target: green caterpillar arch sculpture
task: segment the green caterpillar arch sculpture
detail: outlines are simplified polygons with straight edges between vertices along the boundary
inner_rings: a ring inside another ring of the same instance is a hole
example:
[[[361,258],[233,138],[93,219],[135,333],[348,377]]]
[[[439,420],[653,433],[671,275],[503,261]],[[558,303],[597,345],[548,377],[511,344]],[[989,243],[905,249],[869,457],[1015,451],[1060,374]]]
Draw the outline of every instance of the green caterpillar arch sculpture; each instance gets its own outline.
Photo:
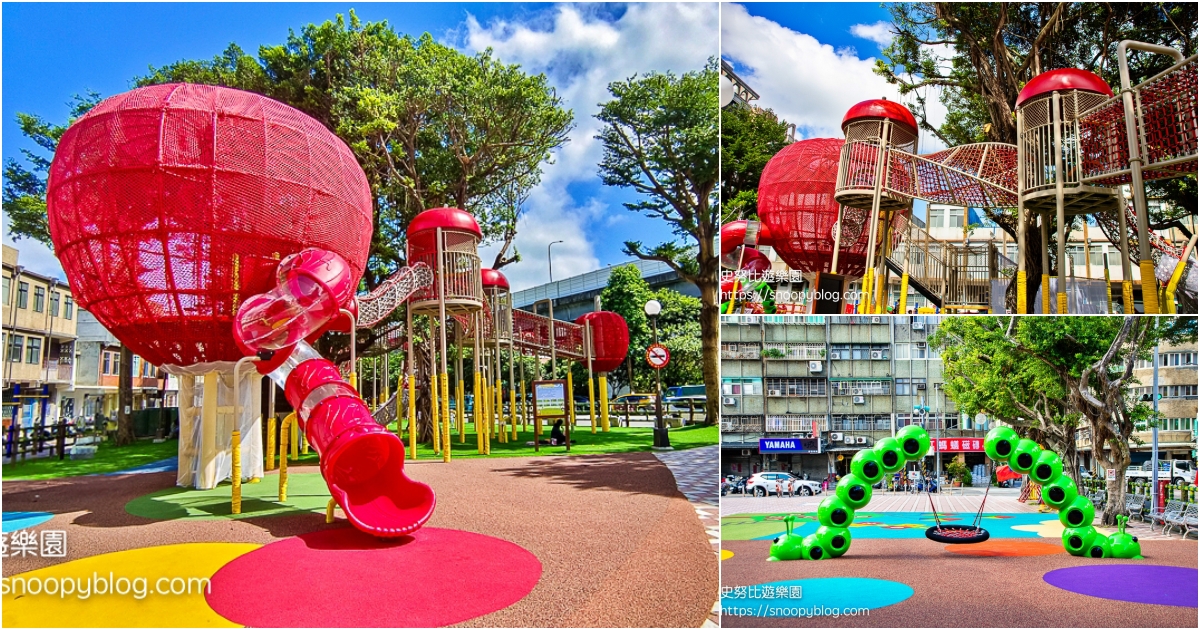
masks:
[[[851,543],[850,526],[857,510],[867,506],[872,496],[872,486],[888,475],[902,470],[908,461],[920,461],[928,452],[931,443],[928,433],[920,426],[908,425],[894,436],[880,440],[872,448],[861,451],[851,460],[851,472],[840,480],[833,495],[827,496],[818,507],[819,529],[805,537],[793,533],[794,516],[786,516],[787,532],[773,541],[769,560],[823,559],[840,557],[848,551]],[[1138,540],[1124,531],[1127,517],[1121,517],[1118,532],[1107,536],[1093,528],[1094,508],[1089,498],[1080,495],[1073,479],[1064,473],[1062,460],[1056,453],[1043,449],[1033,440],[1021,438],[1009,427],[996,427],[987,433],[984,452],[995,462],[1006,462],[1016,472],[1029,475],[1032,481],[1041,485],[1043,501],[1059,511],[1059,518],[1065,529],[1062,539],[1065,550],[1072,555],[1099,558],[1142,559]]]

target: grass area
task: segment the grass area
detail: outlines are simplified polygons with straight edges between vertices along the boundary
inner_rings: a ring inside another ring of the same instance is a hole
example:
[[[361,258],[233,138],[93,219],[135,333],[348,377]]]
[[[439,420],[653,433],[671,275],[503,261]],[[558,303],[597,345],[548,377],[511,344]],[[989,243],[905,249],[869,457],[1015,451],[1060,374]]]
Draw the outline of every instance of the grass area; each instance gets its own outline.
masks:
[[[101,443],[94,458],[89,460],[45,458],[3,465],[2,478],[8,481],[49,479],[116,472],[173,457],[179,452],[177,439],[156,444],[149,440],[142,440],[130,446],[117,447],[108,442]],[[653,441],[653,430],[649,428],[610,427],[610,431],[592,434],[589,427],[581,427],[570,434],[574,441],[569,454],[576,455],[650,451]],[[492,440],[491,457],[513,457],[568,454],[563,446],[542,446],[537,453],[530,444],[534,436],[531,427],[525,431],[518,431],[518,441],[503,443]],[[670,444],[677,450],[717,444],[719,440],[718,426],[696,426],[669,429]],[[460,444],[457,432],[452,437],[452,458],[484,457],[478,454],[473,424],[467,423],[466,443]],[[418,446],[418,459],[430,459],[436,456],[427,442]],[[314,451],[302,456],[295,464],[315,464],[319,461]],[[549,427],[543,427],[543,439],[549,439]]]
[[[519,457],[549,455],[580,455],[650,451],[653,443],[653,428],[637,428],[613,427],[606,433],[599,430],[593,435],[588,426],[571,431],[571,437],[574,442],[568,454],[564,446],[543,446],[535,453],[534,446],[525,444],[534,440],[531,426],[527,431],[518,431],[518,441],[501,443],[493,438],[490,457]],[[707,426],[696,425],[669,429],[669,438],[675,450],[680,450],[719,444],[719,433],[717,425]],[[452,458],[473,458],[486,457],[478,453],[474,425],[467,422],[465,443],[460,443],[457,432],[452,435]],[[436,457],[430,443],[418,444],[418,459],[430,459]],[[317,464],[317,455],[310,451],[309,455],[302,455],[296,464]],[[549,427],[544,427],[542,437],[549,440]],[[394,423],[390,428],[395,429]]]
[[[163,460],[178,455],[178,440],[170,440],[157,444],[148,439],[123,447],[114,446],[111,442],[104,442],[100,444],[94,458],[83,460],[72,460],[68,457],[60,461],[56,456],[48,458],[30,459],[23,462],[5,463],[2,469],[2,478],[7,481],[24,480],[40,480],[96,474],[111,473]]]

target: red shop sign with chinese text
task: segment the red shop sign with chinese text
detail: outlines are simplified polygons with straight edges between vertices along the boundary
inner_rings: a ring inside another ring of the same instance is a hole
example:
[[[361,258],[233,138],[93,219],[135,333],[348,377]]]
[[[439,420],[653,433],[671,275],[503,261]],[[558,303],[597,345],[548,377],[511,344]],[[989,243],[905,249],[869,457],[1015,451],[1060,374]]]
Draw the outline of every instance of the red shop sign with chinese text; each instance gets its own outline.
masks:
[[[943,438],[936,440],[936,449],[941,452],[984,452],[984,440],[981,438]]]

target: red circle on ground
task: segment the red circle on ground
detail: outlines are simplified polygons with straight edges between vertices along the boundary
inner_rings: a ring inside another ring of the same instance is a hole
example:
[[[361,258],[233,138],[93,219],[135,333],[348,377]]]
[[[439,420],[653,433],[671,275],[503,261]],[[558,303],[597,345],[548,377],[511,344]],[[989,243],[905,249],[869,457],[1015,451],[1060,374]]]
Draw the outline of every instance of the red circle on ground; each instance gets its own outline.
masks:
[[[232,622],[254,627],[438,627],[454,624],[505,608],[525,597],[539,581],[543,566],[532,553],[508,541],[470,532],[425,527],[410,536],[389,540],[377,539],[351,528],[318,531],[273,543],[239,557],[225,565],[213,576],[207,602],[216,612]]]
[[[1040,542],[1004,539],[991,540],[976,544],[956,545],[947,545],[946,550],[960,555],[1013,557],[1020,556],[1034,556],[1060,554],[1065,553],[1061,545]]]

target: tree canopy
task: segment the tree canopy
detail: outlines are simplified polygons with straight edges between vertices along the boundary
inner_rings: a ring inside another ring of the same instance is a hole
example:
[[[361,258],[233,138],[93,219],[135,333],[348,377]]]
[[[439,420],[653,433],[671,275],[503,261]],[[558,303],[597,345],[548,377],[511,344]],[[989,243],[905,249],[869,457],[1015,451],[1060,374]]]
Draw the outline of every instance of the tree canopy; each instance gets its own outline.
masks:
[[[639,201],[624,204],[627,208],[668,223],[679,240],[661,243],[646,250],[640,241],[626,241],[625,252],[640,259],[662,261],[700,289],[700,328],[702,336],[703,371],[709,409],[717,409],[719,364],[718,357],[719,338],[717,277],[719,265],[717,247],[720,220],[716,197],[719,169],[719,77],[716,58],[711,58],[702,70],[679,74],[655,72],[608,84],[613,99],[602,104],[597,117],[604,125],[597,137],[605,149],[599,167],[603,183],[632,190],[640,195]]]
[[[1095,458],[1107,468],[1116,468],[1121,479],[1129,460],[1129,442],[1137,425],[1151,419],[1153,409],[1135,398],[1133,388],[1141,384],[1132,373],[1136,361],[1149,359],[1155,345],[1196,341],[1197,320],[1185,317],[969,317],[943,318],[930,342],[941,351],[947,395],[967,414],[984,413],[1013,426],[1074,462],[1077,429],[1089,430]],[[1111,522],[1111,511],[1122,506],[1118,495],[1106,510],[1106,522]]]
[[[757,218],[757,192],[761,176],[767,162],[787,144],[788,123],[778,119],[772,110],[761,110],[734,106],[723,109],[721,115],[721,181],[720,186],[723,223],[742,218]]]
[[[623,265],[613,269],[607,285],[601,292],[601,303],[605,309],[619,314],[626,320],[630,334],[629,352],[634,362],[634,390],[639,391],[652,391],[654,384],[654,371],[645,363],[644,354],[653,339],[652,324],[643,309],[650,299],[657,299],[663,307],[658,317],[659,341],[667,347],[671,356],[668,366],[662,370],[663,387],[703,382],[701,335],[699,320],[700,303],[698,299],[667,288],[653,290],[635,265]],[[616,386],[629,385],[628,370],[619,368],[609,376]]]
[[[211,60],[184,60],[160,67],[135,80],[138,86],[174,82],[218,85],[257,92],[299,109],[326,125],[353,149],[368,177],[375,200],[375,231],[364,281],[370,289],[404,263],[405,226],[423,209],[449,204],[475,214],[487,241],[504,243],[492,266],[496,269],[519,259],[512,247],[522,203],[539,180],[553,149],[565,144],[574,119],[544,75],[528,75],[519,66],[500,63],[489,50],[470,56],[435,41],[428,33],[419,37],[397,34],[387,22],[362,23],[351,10],[348,15],[290,32],[284,44],[260,47],[256,58],[234,43]],[[44,197],[44,156],[26,156],[32,167],[22,171],[9,162],[5,188],[5,210],[13,209],[14,233],[39,238],[36,199]],[[64,129],[31,116],[26,135],[56,139]],[[85,113],[98,99],[81,99],[74,115]],[[38,141],[51,154],[55,145]]]

